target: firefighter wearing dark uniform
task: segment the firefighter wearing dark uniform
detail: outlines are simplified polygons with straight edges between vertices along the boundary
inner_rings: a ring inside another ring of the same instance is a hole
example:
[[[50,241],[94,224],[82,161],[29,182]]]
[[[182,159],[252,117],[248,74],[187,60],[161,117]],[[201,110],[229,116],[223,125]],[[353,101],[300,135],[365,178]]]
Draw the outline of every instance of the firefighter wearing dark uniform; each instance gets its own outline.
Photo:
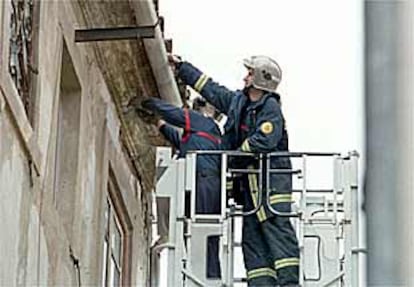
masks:
[[[183,62],[173,59],[179,76],[185,83],[191,86],[222,113],[226,114],[228,118],[224,128],[223,146],[228,149],[257,153],[266,153],[280,151],[288,151],[288,138],[280,105],[280,97],[275,91],[281,79],[281,71],[277,63],[268,57],[256,56],[243,62],[250,73],[245,79],[246,85],[242,91],[232,91],[216,83],[188,62]],[[249,286],[295,286],[299,280],[299,251],[297,239],[289,218],[276,216],[267,209],[266,205],[261,205],[256,214],[244,217],[242,247]],[[270,186],[264,188],[270,189],[270,202],[273,208],[279,211],[289,212],[291,208],[291,194],[292,184],[290,174],[272,174],[270,180]],[[259,205],[259,191],[257,175],[251,174],[243,176],[237,185],[241,193],[245,210],[251,210]],[[291,163],[288,157],[273,157],[270,164],[272,169],[291,169]],[[249,163],[238,160],[238,164],[249,164],[252,168],[257,167],[257,162]]]
[[[159,127],[160,131],[165,137],[179,152],[179,157],[183,159],[188,151],[203,150],[219,150],[221,142],[221,133],[219,128],[214,120],[211,116],[206,116],[201,113],[205,107],[203,107],[202,101],[196,100],[198,107],[202,106],[198,112],[184,108],[179,108],[169,104],[159,99],[151,98],[142,103],[143,107],[156,113],[168,124],[164,124]],[[219,214],[221,209],[220,180],[220,156],[206,155],[198,155],[196,169],[197,173],[196,188],[196,213],[201,214]],[[220,278],[219,249],[219,240],[218,236],[213,236],[208,238],[207,255],[207,278]],[[183,128],[185,133],[181,134],[175,127]]]

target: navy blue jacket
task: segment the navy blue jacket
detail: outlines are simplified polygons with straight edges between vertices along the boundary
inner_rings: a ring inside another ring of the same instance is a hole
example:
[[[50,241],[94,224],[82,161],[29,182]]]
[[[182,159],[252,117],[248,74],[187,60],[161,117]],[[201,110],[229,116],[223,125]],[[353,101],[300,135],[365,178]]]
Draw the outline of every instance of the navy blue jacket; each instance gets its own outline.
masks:
[[[161,116],[169,125],[163,125],[160,129],[160,131],[173,146],[179,150],[179,157],[184,158],[188,151],[203,150],[220,150],[221,136],[220,129],[212,118],[206,117],[195,111],[176,107],[161,100],[156,98],[151,98],[148,104],[149,108]],[[219,174],[220,170],[220,156],[204,155],[200,155],[197,159],[197,173]],[[172,127],[173,126],[186,129],[186,112],[189,120],[189,130],[182,135],[176,128]],[[200,135],[199,132],[203,132],[209,135],[210,138]]]
[[[178,76],[182,79],[184,83],[191,86],[222,113],[226,114],[228,118],[224,128],[226,133],[223,137],[223,147],[230,150],[237,150],[256,153],[265,153],[281,151],[288,151],[288,136],[285,127],[285,121],[281,109],[279,99],[279,95],[272,93],[267,93],[258,102],[251,102],[244,91],[233,91],[221,86],[188,62],[182,62],[178,68]],[[290,210],[291,195],[291,176],[272,174],[270,181],[271,194],[270,199],[273,207],[280,211],[286,211]],[[271,161],[271,168],[291,168],[290,158],[284,157],[282,158],[273,158]],[[258,213],[259,220],[263,221],[270,215],[268,211],[260,209]],[[254,188],[249,184],[248,188],[252,194],[255,192]],[[253,206],[257,200],[253,199]]]

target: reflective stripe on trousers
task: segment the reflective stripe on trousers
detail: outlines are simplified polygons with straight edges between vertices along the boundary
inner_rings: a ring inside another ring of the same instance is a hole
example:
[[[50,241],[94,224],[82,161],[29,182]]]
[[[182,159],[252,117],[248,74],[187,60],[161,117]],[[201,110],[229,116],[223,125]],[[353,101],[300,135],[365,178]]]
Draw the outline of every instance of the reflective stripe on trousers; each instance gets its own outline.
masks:
[[[264,206],[266,206],[266,199],[263,194],[259,193],[259,188],[257,180],[257,174],[248,174],[249,189],[254,208],[257,208],[259,201],[259,197],[260,195],[262,200],[261,202],[261,206],[256,213],[258,219],[261,222],[265,221],[268,218],[265,211]],[[284,194],[274,194],[269,196],[269,201],[271,205],[281,203],[292,203],[292,197],[291,193],[286,193]],[[254,167],[250,165],[248,168],[253,169]],[[263,190],[262,189],[262,193],[267,191]]]

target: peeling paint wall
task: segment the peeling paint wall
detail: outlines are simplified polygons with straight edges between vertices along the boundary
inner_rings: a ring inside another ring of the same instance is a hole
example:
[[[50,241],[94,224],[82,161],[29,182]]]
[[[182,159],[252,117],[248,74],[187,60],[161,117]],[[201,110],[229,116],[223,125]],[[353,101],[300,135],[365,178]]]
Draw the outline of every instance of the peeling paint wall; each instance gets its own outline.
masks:
[[[27,202],[31,194],[25,194],[25,190],[30,191],[30,182],[28,174],[28,164],[24,154],[20,146],[19,141],[15,134],[13,125],[10,119],[8,111],[3,107],[0,116],[0,133],[1,137],[0,142],[0,180],[1,184],[0,195],[0,215],[2,219],[0,222],[0,230],[2,230],[0,238],[1,258],[6,259],[8,264],[1,264],[0,273],[0,285],[4,285],[8,282],[15,284],[23,271],[21,269],[25,259],[20,254],[21,249],[25,246],[20,246],[19,241],[21,238],[21,232],[24,234],[27,229],[27,212],[21,210],[25,208],[30,210],[30,206]]]
[[[105,209],[108,200],[112,202],[124,234],[123,282],[135,286],[146,286],[149,279],[149,259],[151,198],[149,187],[138,180],[144,176],[136,173],[119,134],[125,133],[113,100],[112,88],[96,60],[93,44],[75,44],[74,39],[74,29],[79,28],[81,18],[76,1],[40,1],[39,46],[37,50],[38,71],[34,93],[34,111],[33,122],[29,121],[8,70],[8,45],[0,45],[0,248],[0,286],[79,286],[102,285],[104,265]],[[57,171],[57,166],[66,164],[59,155],[59,148],[62,155],[73,147],[62,144],[62,125],[67,124],[68,118],[62,117],[60,105],[68,103],[62,100],[62,83],[68,79],[64,54],[66,48],[78,86],[80,111],[72,113],[68,108],[66,112],[69,117],[79,117],[70,128],[65,129],[66,138],[75,138],[71,170]],[[9,1],[0,1],[0,43],[9,43],[11,6]],[[117,191],[108,192],[108,180],[114,180]],[[154,83],[145,82],[141,88],[145,91],[146,87],[155,88]]]

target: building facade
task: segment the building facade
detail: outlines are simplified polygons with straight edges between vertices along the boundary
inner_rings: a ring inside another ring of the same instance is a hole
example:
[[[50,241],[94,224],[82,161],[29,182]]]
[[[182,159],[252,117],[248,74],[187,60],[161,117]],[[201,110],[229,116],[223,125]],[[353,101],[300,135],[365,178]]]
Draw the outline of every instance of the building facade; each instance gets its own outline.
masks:
[[[119,285],[148,286],[149,279],[151,228],[151,194],[155,169],[154,165],[153,130],[133,115],[123,113],[122,108],[131,97],[148,95],[162,97],[174,102],[180,101],[173,78],[166,62],[165,48],[160,29],[156,27],[155,39],[147,40],[140,39],[81,43],[75,42],[75,29],[148,25],[158,19],[155,2],[149,1],[62,1],[6,0],[0,2],[0,245],[0,286],[97,286],[112,286]]]

